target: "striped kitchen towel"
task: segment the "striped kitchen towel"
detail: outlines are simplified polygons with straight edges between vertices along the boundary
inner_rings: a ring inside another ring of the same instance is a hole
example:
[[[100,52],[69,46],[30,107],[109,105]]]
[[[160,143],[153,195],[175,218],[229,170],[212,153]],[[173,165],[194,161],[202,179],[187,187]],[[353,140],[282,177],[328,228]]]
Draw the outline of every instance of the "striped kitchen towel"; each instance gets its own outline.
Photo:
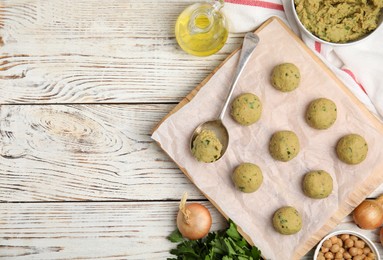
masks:
[[[229,22],[230,32],[237,33],[253,31],[262,23],[272,16],[276,16],[282,19],[306,44],[310,48],[314,51],[343,82],[365,106],[383,122],[383,25],[372,36],[361,42],[353,45],[341,47],[335,47],[315,41],[308,37],[304,32],[300,32],[293,16],[291,0],[226,0],[225,5],[222,10]]]

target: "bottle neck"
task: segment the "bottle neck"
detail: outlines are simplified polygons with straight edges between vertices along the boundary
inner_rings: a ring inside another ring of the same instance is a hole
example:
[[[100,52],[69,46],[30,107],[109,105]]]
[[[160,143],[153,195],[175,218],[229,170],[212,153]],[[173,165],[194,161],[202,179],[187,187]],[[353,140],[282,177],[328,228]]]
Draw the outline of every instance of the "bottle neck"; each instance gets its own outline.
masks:
[[[212,6],[213,9],[218,12],[224,5],[224,0],[215,0],[213,5]]]
[[[188,25],[190,34],[200,34],[209,32],[213,25],[214,24],[215,14],[220,11],[224,4],[224,0],[216,0],[209,3],[206,3],[201,5],[193,11]]]

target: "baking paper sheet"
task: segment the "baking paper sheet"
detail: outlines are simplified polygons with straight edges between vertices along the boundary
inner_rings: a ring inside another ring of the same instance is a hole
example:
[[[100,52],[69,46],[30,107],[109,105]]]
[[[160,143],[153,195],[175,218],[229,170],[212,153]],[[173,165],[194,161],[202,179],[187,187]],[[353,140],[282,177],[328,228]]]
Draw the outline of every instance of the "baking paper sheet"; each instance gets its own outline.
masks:
[[[214,163],[207,164],[196,161],[189,150],[189,141],[194,128],[201,123],[218,117],[228,91],[239,56],[239,51],[225,62],[221,68],[211,77],[190,102],[164,120],[154,132],[152,136],[192,181],[217,207],[225,216],[232,219],[256,246],[260,248],[265,258],[278,260],[285,259],[300,259],[323,236],[357,205],[367,194],[375,189],[383,179],[383,128],[350,94],[345,92],[345,87],[340,87],[340,82],[335,80],[313,54],[306,49],[278,19],[274,19],[257,32],[260,42],[243,73],[234,93],[233,97],[245,92],[251,92],[259,97],[263,105],[261,120],[250,126],[242,126],[233,121],[228,111],[224,119],[230,135],[229,147],[224,157]],[[309,127],[304,120],[305,109],[311,100],[324,97],[334,100],[338,109],[338,119],[329,130],[316,130]],[[350,133],[357,133],[365,137],[369,146],[367,159],[358,165],[348,165],[338,160],[335,151],[335,146],[340,137]],[[297,157],[288,162],[277,162],[269,155],[268,146],[271,135],[278,130],[290,130],[295,132],[299,138],[301,149]],[[303,194],[301,186],[304,174],[309,171],[323,169],[332,175],[334,183],[333,193],[327,198],[320,200],[310,199]],[[234,168],[242,162],[256,163],[263,171],[264,180],[259,190],[254,193],[246,194],[235,189],[231,177]],[[286,62],[291,62],[299,67],[301,74],[301,84],[294,92],[284,93],[275,90],[270,83],[270,74],[274,66]],[[275,231],[272,225],[272,215],[278,208],[288,205],[293,206],[301,213],[303,220],[303,228],[299,233],[292,235],[281,235]]]

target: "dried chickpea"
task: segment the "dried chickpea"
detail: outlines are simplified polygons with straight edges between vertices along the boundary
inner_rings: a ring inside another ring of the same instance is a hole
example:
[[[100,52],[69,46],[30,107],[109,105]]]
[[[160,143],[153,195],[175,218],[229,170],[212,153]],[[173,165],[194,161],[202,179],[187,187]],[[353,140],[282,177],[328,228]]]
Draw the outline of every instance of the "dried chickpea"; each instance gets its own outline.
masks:
[[[342,235],[333,236],[323,242],[321,249],[317,257],[318,260],[375,260],[376,258],[370,247],[366,243],[364,240],[354,235],[346,234],[340,234]]]
[[[343,253],[339,251],[335,254],[335,259],[342,259],[343,257]]]
[[[338,236],[337,240],[337,244],[341,247],[343,246],[343,242]]]
[[[326,254],[324,255],[326,259],[334,259],[334,256],[332,252],[326,252],[328,253],[324,253]]]
[[[325,260],[327,259],[323,256],[325,255],[318,255],[317,260]]]
[[[321,248],[321,252],[326,253],[331,249],[323,246]]]
[[[332,243],[330,239],[326,239],[323,243],[323,247],[330,248],[332,245]]]
[[[344,243],[346,249],[351,248],[354,246],[354,240],[353,240],[350,238],[349,238],[345,240]]]
[[[343,253],[343,258],[348,259],[352,259],[352,257],[350,253],[346,251]]]
[[[369,252],[370,254],[371,250],[368,246],[367,246],[363,248],[363,253],[367,256]]]
[[[332,245],[332,247],[330,249],[330,250],[332,253],[336,253],[339,252],[340,246],[337,244],[336,244]]]
[[[338,240],[337,236],[332,236],[330,239],[330,241],[333,243],[331,244],[336,244]]]
[[[358,249],[356,247],[352,247],[350,248],[349,248],[348,252],[349,252],[351,256],[357,256],[358,254]]]
[[[363,257],[362,255],[358,255],[358,256],[353,257],[353,260],[362,260],[366,257],[365,256]]]
[[[357,248],[361,248],[361,249],[365,247],[365,242],[361,240],[357,240],[359,241],[355,241],[354,246]]]
[[[342,241],[344,241],[350,237],[349,234],[342,234],[340,237]]]

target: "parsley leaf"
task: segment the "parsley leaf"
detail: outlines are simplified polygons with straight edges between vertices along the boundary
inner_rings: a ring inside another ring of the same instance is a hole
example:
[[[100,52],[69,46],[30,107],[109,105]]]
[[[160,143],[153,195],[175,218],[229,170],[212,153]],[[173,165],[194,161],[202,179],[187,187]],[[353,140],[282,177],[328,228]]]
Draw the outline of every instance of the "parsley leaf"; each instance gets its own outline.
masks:
[[[193,260],[197,259],[210,260],[261,260],[261,251],[256,247],[249,244],[238,231],[235,223],[231,220],[229,220],[229,226],[226,230],[222,230],[208,233],[208,235],[201,239],[195,240],[184,239],[178,230],[173,231],[168,237],[171,242],[178,243],[175,249],[170,250],[171,254],[176,256],[176,258],[168,258],[168,260]]]
[[[178,229],[175,230],[167,237],[169,241],[174,242],[182,242],[184,239]]]

